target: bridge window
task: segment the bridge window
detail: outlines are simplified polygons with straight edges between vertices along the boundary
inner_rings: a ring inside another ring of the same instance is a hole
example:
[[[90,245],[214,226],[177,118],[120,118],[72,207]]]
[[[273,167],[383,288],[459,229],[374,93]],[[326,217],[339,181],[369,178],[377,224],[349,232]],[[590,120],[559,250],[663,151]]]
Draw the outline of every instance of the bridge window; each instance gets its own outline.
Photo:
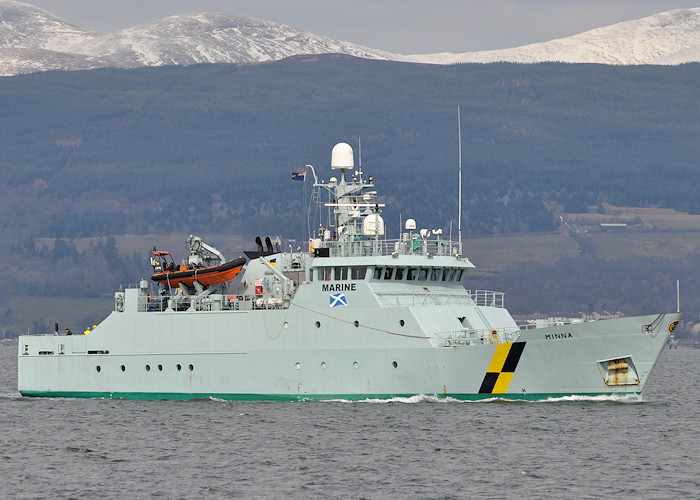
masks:
[[[404,270],[404,268],[399,268],[401,267],[397,268],[394,276],[394,280],[403,280]]]
[[[375,267],[374,269],[373,278],[375,280],[380,280],[383,272],[383,268],[381,267]]]
[[[385,280],[389,280],[392,278],[392,274],[394,270],[395,269],[391,267],[387,267],[384,272],[384,278]]]
[[[340,266],[334,268],[334,279],[337,280],[347,280],[348,278],[348,267]]]
[[[417,276],[417,269],[415,268],[408,268],[407,275],[407,280],[415,280]]]
[[[459,282],[463,281],[462,280],[463,275],[464,271],[463,269],[458,269],[460,270],[456,270],[456,275],[455,280]]]
[[[428,269],[424,268],[420,268],[418,274],[418,280],[421,281],[426,281],[428,277]]]
[[[433,281],[439,281],[442,269],[438,268],[432,268],[430,274],[430,280]]]
[[[351,269],[351,279],[354,280],[364,280],[365,278],[367,268],[364,266],[352,266]]]
[[[331,268],[327,267],[320,267],[322,268],[318,268],[318,280],[321,281],[326,281],[330,280],[331,274]]]

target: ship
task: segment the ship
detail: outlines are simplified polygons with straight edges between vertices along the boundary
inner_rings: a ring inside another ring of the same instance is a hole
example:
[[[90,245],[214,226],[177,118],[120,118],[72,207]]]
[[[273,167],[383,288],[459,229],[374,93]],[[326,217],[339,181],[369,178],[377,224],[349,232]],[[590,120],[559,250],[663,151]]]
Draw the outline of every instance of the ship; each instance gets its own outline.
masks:
[[[568,396],[639,395],[681,317],[678,311],[535,328],[520,328],[508,311],[503,292],[466,288],[474,264],[464,255],[461,227],[456,241],[440,229],[421,229],[413,219],[405,220],[396,239],[388,239],[383,216],[385,200],[377,194],[373,178],[355,167],[353,147],[339,142],[331,151],[331,179],[320,181],[312,165],[295,177],[306,182],[306,172],[314,175],[310,200],[325,216],[301,246],[263,249],[258,238],[258,251],[251,251],[234,280],[205,283],[202,275],[169,283],[161,254],[153,253],[155,286],[144,278],[136,286],[115,292],[113,311],[87,335],[34,334],[18,338],[18,389],[22,396],[154,399],[215,398],[246,401],[367,400],[425,395],[466,401],[491,398],[540,400]],[[202,247],[199,241],[190,249],[195,261]]]

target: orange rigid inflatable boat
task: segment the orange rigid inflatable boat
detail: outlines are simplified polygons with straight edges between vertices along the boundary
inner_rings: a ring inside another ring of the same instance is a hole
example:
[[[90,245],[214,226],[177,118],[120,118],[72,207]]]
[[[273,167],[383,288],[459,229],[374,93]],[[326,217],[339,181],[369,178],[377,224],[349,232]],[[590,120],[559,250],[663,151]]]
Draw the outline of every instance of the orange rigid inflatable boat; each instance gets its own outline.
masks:
[[[159,251],[154,247],[151,258],[151,263],[154,273],[150,278],[157,283],[166,285],[170,288],[176,288],[183,284],[190,288],[194,287],[195,282],[204,287],[225,283],[235,278],[247,261],[243,256],[231,261],[226,261],[223,255],[214,247],[205,242],[198,236],[190,235],[187,242],[191,254],[180,265],[176,265],[171,254],[166,251]]]
[[[217,266],[194,268],[187,268],[183,265],[179,266],[178,270],[164,270],[151,276],[151,279],[157,283],[169,284],[170,287],[177,287],[181,283],[193,288],[195,280],[204,286],[227,282],[235,278],[242,268],[246,261],[246,259],[242,257]]]

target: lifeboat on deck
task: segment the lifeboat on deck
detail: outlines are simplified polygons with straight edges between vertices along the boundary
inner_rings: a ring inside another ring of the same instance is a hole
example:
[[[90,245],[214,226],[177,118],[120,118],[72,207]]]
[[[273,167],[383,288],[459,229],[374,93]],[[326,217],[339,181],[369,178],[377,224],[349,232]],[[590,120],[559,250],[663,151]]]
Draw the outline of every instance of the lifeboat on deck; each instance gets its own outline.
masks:
[[[205,287],[227,282],[235,278],[247,261],[242,257],[229,261],[225,261],[223,255],[215,248],[205,243],[199,237],[190,235],[187,241],[190,248],[190,256],[179,266],[175,265],[171,254],[166,251],[157,251],[154,247],[151,258],[151,264],[155,273],[150,278],[157,283],[167,285],[171,288],[177,288],[181,283],[189,287],[193,287],[195,281]],[[212,262],[222,262],[213,266]]]
[[[177,270],[164,270],[151,276],[152,280],[158,283],[168,284],[172,289],[182,283],[189,287],[194,287],[194,280],[205,286],[226,282],[235,278],[242,268],[246,261],[246,259],[242,257],[217,266],[194,268],[187,269],[185,265],[180,265]]]

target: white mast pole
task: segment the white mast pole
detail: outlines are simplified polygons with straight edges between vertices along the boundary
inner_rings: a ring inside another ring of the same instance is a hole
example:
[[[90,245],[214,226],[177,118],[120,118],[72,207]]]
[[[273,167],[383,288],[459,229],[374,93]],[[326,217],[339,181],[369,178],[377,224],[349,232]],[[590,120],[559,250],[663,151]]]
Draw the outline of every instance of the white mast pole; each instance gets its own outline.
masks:
[[[358,144],[359,162],[359,166],[360,172],[362,169],[362,157],[361,142],[361,138],[362,137],[358,136]]]
[[[459,247],[459,251],[460,257],[462,254],[462,244],[461,223],[462,201],[462,156],[461,133],[461,125],[460,108],[458,104],[458,134],[459,138],[458,145],[459,172],[458,181],[458,204],[459,208],[458,217],[458,231]]]

